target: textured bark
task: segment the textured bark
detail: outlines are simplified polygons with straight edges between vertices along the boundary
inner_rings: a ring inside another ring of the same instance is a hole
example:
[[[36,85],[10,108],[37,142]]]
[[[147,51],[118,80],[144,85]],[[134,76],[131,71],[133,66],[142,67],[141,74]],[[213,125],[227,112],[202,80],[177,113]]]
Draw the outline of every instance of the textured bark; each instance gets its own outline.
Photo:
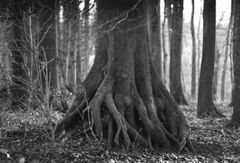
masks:
[[[24,24],[23,17],[23,12],[24,12],[22,4],[19,4],[18,1],[12,1],[14,10],[13,16],[14,16],[12,27],[12,34],[13,36],[11,41],[10,42],[10,48],[12,56],[11,61],[12,59],[12,79],[13,85],[11,88],[11,94],[12,96],[11,107],[14,111],[15,110],[26,108],[27,104],[27,100],[29,96],[28,89],[29,77],[27,73],[27,64],[24,58],[26,58],[26,54],[27,44],[28,46],[27,41],[25,38]]]
[[[170,76],[170,92],[173,96],[178,104],[188,105],[186,104],[188,104],[184,96],[182,87],[181,76],[182,75],[181,70],[181,63],[182,43],[182,35],[183,15],[183,0],[173,0],[172,5],[169,22],[170,32]]]
[[[176,146],[180,151],[183,149],[193,149],[189,140],[189,127],[183,114],[174,100],[164,86],[158,73],[156,72],[150,57],[148,43],[146,20],[145,14],[148,3],[145,1],[125,1],[99,0],[97,3],[97,8],[98,24],[106,23],[98,33],[96,51],[96,57],[92,69],[83,83],[84,88],[80,90],[71,108],[64,119],[58,124],[55,133],[58,138],[68,137],[78,129],[88,126],[100,138],[107,138],[109,146],[122,145],[130,147],[134,142],[144,146],[156,147],[167,147]],[[116,16],[121,16],[111,22]]]
[[[152,61],[157,72],[160,74],[160,75],[162,79],[162,65],[161,46],[161,26],[160,21],[161,17],[160,12],[160,2],[156,1],[154,1],[150,3],[149,4],[147,9],[148,15],[147,21],[148,19],[148,33],[150,48],[150,52]]]
[[[234,16],[233,35],[233,60],[234,82],[235,94],[234,99],[233,112],[231,120],[231,122],[229,125],[229,126],[234,127],[239,127],[240,123],[240,83],[240,1],[235,1],[234,8]]]
[[[213,83],[214,67],[215,46],[216,24],[216,0],[204,0],[203,19],[203,43],[202,60],[200,76],[199,83],[198,99],[197,112],[197,116],[201,118],[203,117],[210,116],[216,117],[223,116],[219,111],[218,112],[215,106],[214,106],[212,94]]]
[[[191,22],[191,28],[192,44],[192,72],[191,76],[192,74],[191,87],[191,96],[194,100],[195,99],[196,91],[196,44],[195,33],[194,18],[195,9],[194,0],[192,0],[192,7]]]

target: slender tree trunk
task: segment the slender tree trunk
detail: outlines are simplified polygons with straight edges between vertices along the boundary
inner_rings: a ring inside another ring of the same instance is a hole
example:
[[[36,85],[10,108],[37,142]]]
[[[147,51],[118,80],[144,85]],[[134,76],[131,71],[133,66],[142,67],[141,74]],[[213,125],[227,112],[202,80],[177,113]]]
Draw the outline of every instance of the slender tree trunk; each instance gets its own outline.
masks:
[[[166,29],[165,29],[167,17],[166,9],[164,7],[164,17],[162,25],[162,45],[163,49],[162,47],[163,51],[163,76],[162,74],[163,80],[163,82],[166,86],[167,84],[167,68],[168,56],[166,48],[166,40],[165,36],[166,38],[165,33]]]
[[[203,41],[202,62],[200,75],[199,84],[198,99],[197,112],[197,116],[201,118],[207,116],[211,116],[215,117],[224,116],[218,111],[217,110],[215,106],[214,106],[212,94],[213,83],[214,67],[215,46],[216,24],[216,0],[204,0],[203,21]]]
[[[82,40],[83,40],[83,56],[82,71],[82,75],[84,79],[87,75],[87,74],[89,67],[89,8],[90,2],[89,0],[85,0],[85,3],[83,13],[84,11],[83,16],[83,22],[84,36]]]
[[[186,105],[187,103],[183,93],[181,77],[182,76],[181,71],[181,65],[182,39],[182,35],[183,15],[183,0],[174,0],[172,3],[173,8],[172,9],[171,15],[171,19],[169,23],[170,27],[170,91],[173,96],[178,104],[182,104]]]
[[[218,82],[218,77],[219,67],[220,57],[221,55],[219,50],[216,44],[215,57],[214,70],[213,85],[213,94],[214,100],[217,100],[217,96]]]
[[[77,54],[76,63],[77,61],[76,66],[76,73],[77,77],[76,75],[77,81],[77,85],[80,85],[82,81],[82,57],[81,53],[82,55],[81,50],[82,52],[81,47],[82,47],[81,44],[80,30],[78,30],[77,39]],[[81,28],[82,22],[83,21],[79,20],[79,28]]]
[[[73,0],[70,2],[66,1],[64,2],[66,6],[66,18],[68,29],[67,49],[66,68],[66,87],[72,92],[74,92],[76,88],[77,80],[77,70],[76,72],[77,64],[76,60],[77,58],[77,37],[79,28],[78,15],[77,13],[79,13],[79,0]]]
[[[231,78],[232,88],[232,92],[231,101],[228,106],[231,107],[233,106],[234,102],[235,90],[234,86],[234,82],[233,67],[233,59],[231,58],[233,58],[232,54],[233,56],[232,52],[233,54],[232,46],[232,42],[230,45],[231,49],[230,50],[230,72]],[[232,34],[231,37],[232,39]],[[233,33],[232,31],[231,33]]]
[[[191,27],[192,43],[192,73],[191,88],[191,95],[193,99],[195,99],[196,91],[196,44],[195,33],[194,18],[194,13],[195,9],[194,0],[192,0],[192,8],[191,23]]]
[[[201,49],[202,45],[201,46],[200,31],[201,26],[202,14],[202,9],[201,7],[200,12],[198,25],[197,40],[197,45],[198,43],[197,52],[197,67],[196,65],[197,69],[196,67],[197,75],[197,87],[199,87],[199,83],[200,71],[201,63],[200,65],[201,61],[201,55],[202,57],[201,53]]]
[[[57,126],[55,133],[57,137],[61,136],[65,137],[70,135],[80,127],[83,127],[85,119],[90,126],[94,126],[93,130],[101,138],[107,138],[109,146],[116,145],[124,145],[127,147],[131,146],[135,142],[143,146],[158,147],[165,147],[178,146],[180,151],[187,148],[193,150],[190,142],[188,138],[189,128],[184,117],[177,104],[168,92],[161,81],[160,77],[153,67],[148,48],[147,37],[147,30],[145,13],[149,3],[145,0],[141,1],[115,0],[99,0],[97,3],[97,9],[98,23],[101,24],[108,22],[98,33],[96,47],[96,56],[93,67],[83,83],[84,89],[78,93],[72,107],[69,111],[66,116]],[[92,119],[88,119],[88,116],[84,116],[84,113],[91,113]],[[113,20],[116,16],[120,16],[112,22],[108,20]],[[121,21],[124,17],[126,21]],[[82,120],[80,113],[84,117]],[[106,33],[101,31],[110,31]],[[86,105],[89,101],[89,106]]]
[[[27,46],[27,42],[24,35],[25,35],[23,17],[23,12],[24,12],[22,7],[19,3],[19,2],[15,0],[11,3],[15,4],[13,5],[14,11],[13,16],[14,18],[12,24],[12,30],[13,40],[10,41],[10,47],[12,59],[12,79],[13,85],[11,88],[12,101],[11,102],[11,108],[14,110],[22,109],[27,107],[27,102],[29,95],[28,88],[29,90],[29,77],[27,73],[27,64],[25,59],[26,57],[26,52]]]
[[[225,79],[227,68],[228,57],[229,51],[229,47],[230,43],[228,42],[230,42],[231,28],[232,20],[232,16],[230,16],[230,20],[227,31],[225,50],[224,56],[224,60],[222,73],[221,86],[221,98],[222,102],[224,100],[225,88]]]
[[[233,112],[231,120],[231,123],[227,126],[235,127],[239,127],[240,123],[240,83],[240,1],[235,1],[234,4],[234,16],[233,35],[233,61],[234,79],[235,93],[233,98],[234,98]]]

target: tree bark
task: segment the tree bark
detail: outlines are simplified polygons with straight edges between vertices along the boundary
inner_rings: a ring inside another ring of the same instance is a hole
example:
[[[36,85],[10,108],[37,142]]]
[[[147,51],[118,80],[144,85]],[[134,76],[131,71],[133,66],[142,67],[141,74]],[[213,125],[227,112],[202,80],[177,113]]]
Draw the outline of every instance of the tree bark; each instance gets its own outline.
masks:
[[[147,10],[148,14],[147,12],[148,18],[147,17],[148,23],[148,32],[150,52],[152,61],[157,72],[160,74],[162,80],[162,65],[161,46],[161,25],[160,21],[161,17],[160,12],[160,2],[156,1],[152,1],[154,2],[149,3]]]
[[[191,88],[191,96],[194,100],[195,99],[196,91],[196,44],[195,33],[194,18],[195,9],[194,0],[192,0],[192,7],[191,22],[191,28],[192,44],[192,73]]]
[[[55,133],[58,138],[62,138],[71,135],[80,126],[84,127],[84,121],[90,122],[90,128],[97,134],[99,138],[107,138],[109,146],[116,145],[125,145],[129,148],[135,141],[141,145],[153,147],[164,147],[177,146],[179,150],[188,149],[193,150],[189,137],[189,127],[183,114],[174,100],[162,83],[158,73],[156,72],[150,57],[147,40],[146,12],[146,8],[149,3],[145,1],[111,0],[99,0],[97,3],[97,15],[99,24],[105,24],[98,33],[96,49],[96,57],[92,69],[83,83],[84,88],[78,94],[71,108],[64,119],[58,124]],[[112,19],[118,16],[118,19]]]
[[[230,56],[229,54],[230,60],[230,72],[231,76],[232,90],[232,94],[231,101],[229,105],[231,107],[233,106],[235,101],[233,100],[235,100],[234,96],[235,96],[234,79],[233,64],[233,41],[231,41],[230,44]],[[233,32],[232,28],[234,27],[232,27],[234,22],[234,14],[235,0],[232,0],[231,3],[231,13],[230,18],[231,26],[230,37],[233,38]]]
[[[227,126],[235,127],[239,127],[240,123],[240,83],[240,1],[235,1],[234,8],[234,16],[233,35],[233,62],[234,80],[235,92],[234,99],[233,112],[230,124]]]
[[[182,87],[181,76],[181,62],[182,42],[182,35],[183,15],[183,0],[174,0],[172,3],[171,14],[169,23],[170,31],[170,92],[173,96],[177,103],[180,104],[186,105],[188,104],[184,96]]]
[[[203,41],[202,62],[200,75],[199,84],[198,98],[197,113],[197,117],[202,118],[208,116],[218,117],[222,117],[223,115],[218,111],[214,105],[213,101],[212,92],[213,85],[214,65],[215,46],[216,24],[216,0],[204,0],[203,19]]]

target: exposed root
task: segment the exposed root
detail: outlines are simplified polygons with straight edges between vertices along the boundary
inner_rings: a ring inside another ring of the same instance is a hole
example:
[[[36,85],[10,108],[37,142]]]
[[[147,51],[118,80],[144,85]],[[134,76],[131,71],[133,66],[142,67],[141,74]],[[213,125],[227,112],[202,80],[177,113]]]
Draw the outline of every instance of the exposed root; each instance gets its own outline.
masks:
[[[127,125],[124,118],[118,111],[115,105],[112,95],[112,93],[107,93],[106,97],[105,98],[105,103],[108,108],[110,113],[117,124],[117,131],[115,136],[114,141],[116,145],[119,145],[119,136],[121,131],[122,131],[123,137],[127,147],[129,147],[131,143],[130,139],[127,133]]]
[[[105,97],[106,93],[110,91],[111,91],[112,86],[113,82],[112,80],[106,77],[101,84],[98,89],[94,97],[90,103],[90,107],[92,118],[92,122],[95,126],[97,133],[100,137],[101,139],[103,136],[103,131],[101,117],[101,106]]]

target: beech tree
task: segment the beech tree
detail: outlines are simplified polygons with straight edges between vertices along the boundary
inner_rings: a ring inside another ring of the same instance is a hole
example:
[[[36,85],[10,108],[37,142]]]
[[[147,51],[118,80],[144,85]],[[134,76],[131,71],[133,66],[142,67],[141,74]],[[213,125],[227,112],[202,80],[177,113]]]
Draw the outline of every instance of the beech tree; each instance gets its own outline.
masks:
[[[240,82],[240,1],[235,0],[237,1],[234,2],[234,16],[233,35],[233,63],[234,81],[234,86],[235,90],[233,98],[234,98],[233,108],[233,112],[230,124],[229,125],[229,126],[234,127],[239,127],[240,123]]]
[[[192,98],[195,98],[196,92],[196,45],[195,32],[194,19],[195,9],[195,5],[194,0],[192,0],[192,7],[191,22],[191,28],[192,44],[192,71],[191,76],[192,74],[191,89],[191,94]]]
[[[76,131],[79,127],[83,129],[87,126],[95,132],[99,138],[106,138],[109,145],[126,145],[128,148],[134,141],[144,146],[157,147],[163,147],[178,146],[179,150],[188,148],[193,151],[189,138],[189,128],[184,115],[173,98],[169,93],[161,81],[159,75],[156,71],[150,58],[147,41],[146,8],[151,4],[157,4],[154,0],[150,1],[144,0],[140,1],[136,0],[97,0],[97,18],[98,24],[101,29],[98,33],[96,44],[96,57],[92,68],[83,83],[83,88],[78,92],[71,108],[68,112],[65,117],[56,127],[55,134],[57,139],[69,136]]]
[[[170,93],[171,93],[178,104],[182,104],[186,105],[187,103],[183,93],[181,78],[181,59],[182,53],[181,55],[182,49],[182,35],[183,15],[183,0],[173,0],[171,3],[170,8],[171,6],[170,12],[169,19],[170,41],[170,74],[169,72],[170,80],[169,78],[170,86]]]
[[[150,43],[149,47],[152,61],[157,72],[157,73],[161,74],[160,75],[162,81],[162,65],[161,46],[161,36],[160,38],[161,33],[160,14],[160,2],[158,1],[154,1],[150,3],[149,4],[147,10],[149,18],[147,18],[148,24],[148,29],[149,45]]]
[[[216,23],[216,0],[204,0],[203,19],[203,42],[202,61],[200,74],[199,83],[198,99],[197,112],[197,116],[200,117],[210,116],[210,115],[214,117],[221,117],[223,116],[216,108],[213,102],[213,97],[212,90],[213,86],[214,64],[215,49]]]

